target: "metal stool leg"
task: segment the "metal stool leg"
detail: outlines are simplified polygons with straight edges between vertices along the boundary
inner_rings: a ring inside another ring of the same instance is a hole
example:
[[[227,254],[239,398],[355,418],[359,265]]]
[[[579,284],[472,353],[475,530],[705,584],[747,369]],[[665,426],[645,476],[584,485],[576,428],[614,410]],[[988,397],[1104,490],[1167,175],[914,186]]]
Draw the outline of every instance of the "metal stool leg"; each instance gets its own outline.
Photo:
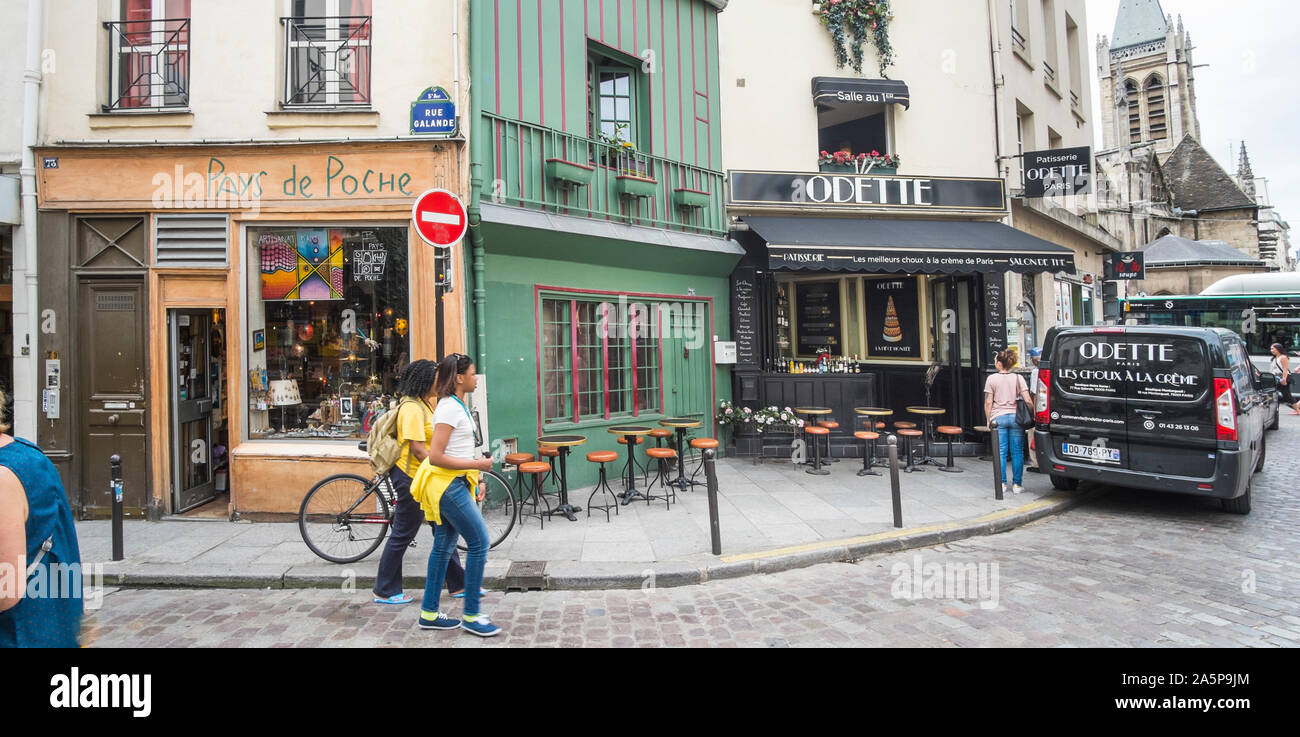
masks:
[[[874,440],[864,441],[864,451],[863,468],[856,474],[860,477],[872,475],[881,476],[880,472],[874,471],[873,468],[874,464],[875,444]]]
[[[947,460],[946,465],[939,467],[939,470],[944,472],[955,473],[963,472],[962,468],[955,466],[952,445],[952,435],[948,435]]]
[[[907,465],[903,470],[907,473],[922,472],[926,469],[915,464],[913,449],[913,438],[905,436],[905,451],[907,454]]]
[[[813,468],[807,469],[806,473],[817,475],[829,475],[830,471],[822,468],[821,461],[821,452],[820,454],[821,445],[814,435],[814,457]]]
[[[598,483],[589,496],[587,507],[589,519],[593,506],[592,501],[597,493],[602,493],[602,502],[606,494],[613,499],[612,503],[594,507],[605,512],[607,517],[607,522],[610,522],[609,508],[613,506],[616,516],[618,513],[618,498],[611,488],[608,484],[607,479],[605,462],[601,462],[599,469]]]

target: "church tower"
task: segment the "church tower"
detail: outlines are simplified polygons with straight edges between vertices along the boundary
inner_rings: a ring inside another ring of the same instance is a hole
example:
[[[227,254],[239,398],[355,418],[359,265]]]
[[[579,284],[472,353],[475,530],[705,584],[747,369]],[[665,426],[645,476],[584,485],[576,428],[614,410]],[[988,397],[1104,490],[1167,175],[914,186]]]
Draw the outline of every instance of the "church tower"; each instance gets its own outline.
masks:
[[[1164,15],[1159,0],[1121,0],[1112,36],[1098,38],[1097,61],[1101,89],[1103,142],[1106,151],[1150,143],[1162,163],[1185,135],[1199,140],[1200,132],[1197,116],[1191,40],[1179,16],[1177,22]]]

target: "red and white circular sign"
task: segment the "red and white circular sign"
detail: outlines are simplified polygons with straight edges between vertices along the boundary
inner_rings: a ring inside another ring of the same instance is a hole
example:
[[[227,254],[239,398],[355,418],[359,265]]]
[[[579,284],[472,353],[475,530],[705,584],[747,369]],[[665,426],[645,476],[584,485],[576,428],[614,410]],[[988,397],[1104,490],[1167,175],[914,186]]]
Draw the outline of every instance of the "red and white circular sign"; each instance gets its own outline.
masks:
[[[451,192],[440,188],[435,188],[422,193],[415,201],[412,211],[412,222],[417,232],[423,240],[431,245],[444,248],[449,247],[460,241],[465,234],[468,226],[468,217],[464,206],[458,197]]]

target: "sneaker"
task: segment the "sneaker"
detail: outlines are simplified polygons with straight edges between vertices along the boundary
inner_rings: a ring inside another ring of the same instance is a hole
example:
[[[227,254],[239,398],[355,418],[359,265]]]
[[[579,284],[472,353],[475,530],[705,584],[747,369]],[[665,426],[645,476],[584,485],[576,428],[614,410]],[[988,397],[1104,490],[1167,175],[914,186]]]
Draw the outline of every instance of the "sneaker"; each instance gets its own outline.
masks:
[[[431,620],[424,619],[422,616],[418,621],[418,626],[420,629],[433,630],[455,630],[462,626],[460,621],[440,615],[436,618]]]
[[[465,592],[463,590],[459,592],[451,595],[453,598],[462,599],[465,597]],[[480,596],[486,596],[489,592],[484,588],[480,588]]]
[[[1024,492],[1024,488],[1021,485],[1017,484],[1012,486],[1012,492],[1015,494],[1020,494]]]
[[[479,614],[474,621],[463,620],[460,624],[465,630],[482,637],[491,637],[500,634],[501,628],[492,623],[487,615]]]

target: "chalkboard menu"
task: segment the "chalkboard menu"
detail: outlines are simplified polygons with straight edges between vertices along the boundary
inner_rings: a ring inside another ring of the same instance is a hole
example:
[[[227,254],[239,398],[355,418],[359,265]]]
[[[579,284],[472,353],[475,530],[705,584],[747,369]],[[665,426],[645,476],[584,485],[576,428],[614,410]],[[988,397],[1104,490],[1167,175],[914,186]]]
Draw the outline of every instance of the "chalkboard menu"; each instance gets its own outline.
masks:
[[[841,313],[839,281],[824,282],[808,282],[798,283],[796,291],[796,321],[798,337],[797,355],[812,356],[826,349],[832,354],[842,354],[840,341],[841,331]]]
[[[995,355],[1005,350],[1007,346],[1006,324],[1007,320],[1003,280],[1004,276],[1001,272],[985,276],[984,284],[984,294],[986,337],[988,345],[988,362],[991,364]]]
[[[759,368],[760,362],[758,354],[756,285],[757,277],[754,268],[741,268],[733,274],[731,299],[732,321],[732,334],[737,346],[737,359],[736,368],[741,369],[747,368],[754,369]]]

